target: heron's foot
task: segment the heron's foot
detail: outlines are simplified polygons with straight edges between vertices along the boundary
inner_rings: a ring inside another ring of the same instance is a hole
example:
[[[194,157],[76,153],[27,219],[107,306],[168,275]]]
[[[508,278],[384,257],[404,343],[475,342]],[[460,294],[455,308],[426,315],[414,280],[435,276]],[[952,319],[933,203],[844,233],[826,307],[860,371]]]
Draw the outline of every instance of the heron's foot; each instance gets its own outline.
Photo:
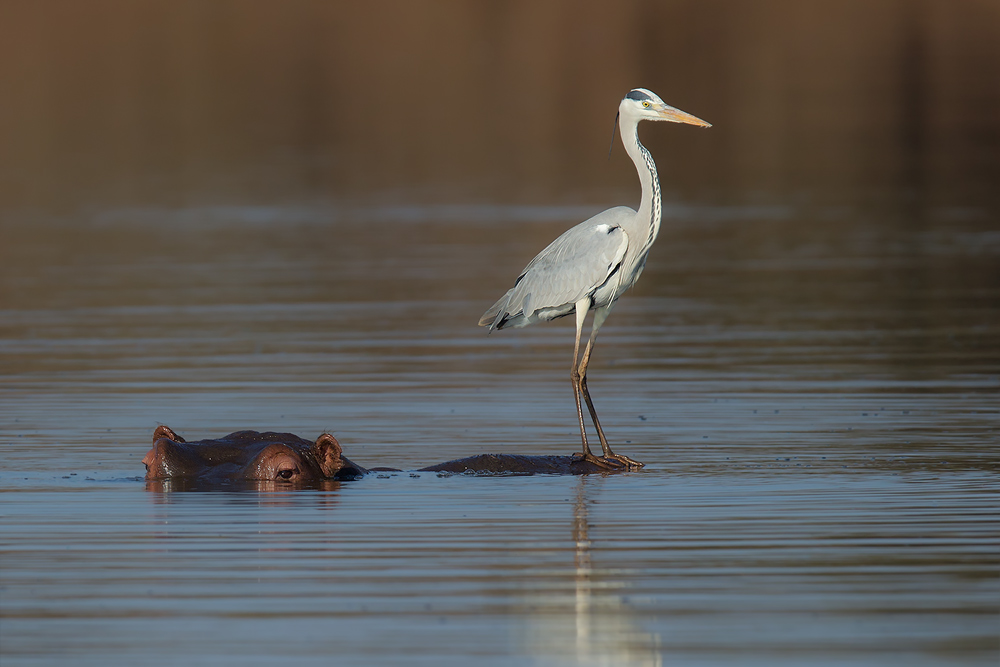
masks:
[[[598,457],[590,453],[574,453],[573,458],[574,462],[585,461],[601,468],[609,470],[620,471],[631,471],[641,469],[645,465],[632,460],[626,457],[615,454]]]
[[[634,460],[626,456],[618,454],[611,453],[600,458],[605,461],[613,461],[626,470],[630,471],[642,469],[646,464]]]
[[[611,461],[607,460],[603,457],[598,457],[589,452],[587,453],[573,453],[573,462],[587,462],[598,467],[609,470],[621,470],[625,467],[617,461]]]

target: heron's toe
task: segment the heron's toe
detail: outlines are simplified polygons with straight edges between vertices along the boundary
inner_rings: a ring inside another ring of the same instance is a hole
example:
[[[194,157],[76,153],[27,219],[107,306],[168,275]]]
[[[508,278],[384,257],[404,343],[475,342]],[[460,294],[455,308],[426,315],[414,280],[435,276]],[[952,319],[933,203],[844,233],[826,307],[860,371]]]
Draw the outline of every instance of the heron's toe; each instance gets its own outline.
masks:
[[[601,468],[609,470],[621,470],[626,468],[626,464],[606,457],[598,457],[589,453],[574,453],[573,458],[574,462],[584,461]]]
[[[629,471],[638,470],[644,467],[645,464],[634,460],[626,456],[618,454],[611,454],[601,457],[601,459],[606,462],[611,463],[617,468],[623,468]]]

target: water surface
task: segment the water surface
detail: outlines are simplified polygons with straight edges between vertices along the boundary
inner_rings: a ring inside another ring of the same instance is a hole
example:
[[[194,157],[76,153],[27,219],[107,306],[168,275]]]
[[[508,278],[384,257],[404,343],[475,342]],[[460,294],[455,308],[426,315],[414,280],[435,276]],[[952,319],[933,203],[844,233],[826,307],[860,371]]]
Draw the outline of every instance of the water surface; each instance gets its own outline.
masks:
[[[16,665],[71,659],[77,664],[210,664],[288,659],[311,664],[339,654],[353,664],[667,664],[844,664],[991,664],[997,641],[998,358],[995,289],[969,290],[954,284],[956,272],[990,271],[999,248],[978,243],[972,253],[956,234],[933,244],[931,287],[915,294],[900,274],[924,271],[924,258],[855,230],[831,246],[802,249],[797,212],[715,209],[679,210],[637,291],[623,299],[600,338],[590,382],[607,430],[620,450],[649,464],[643,472],[590,478],[387,476],[302,491],[180,492],[143,482],[141,459],[158,422],[188,437],[209,437],[244,428],[287,430],[309,437],[332,430],[352,458],[366,465],[416,466],[488,451],[565,454],[577,448],[568,369],[572,330],[567,322],[486,337],[473,323],[530,250],[531,238],[569,224],[564,220],[529,222],[493,207],[442,222],[415,208],[407,220],[359,216],[347,253],[320,209],[306,222],[273,210],[266,226],[208,211],[127,215],[86,229],[95,253],[71,253],[76,228],[56,221],[12,228],[23,251],[6,264],[6,284],[22,284],[3,316],[3,652]],[[748,250],[740,236],[762,230],[784,242]],[[45,256],[50,237],[66,235],[65,255]]]

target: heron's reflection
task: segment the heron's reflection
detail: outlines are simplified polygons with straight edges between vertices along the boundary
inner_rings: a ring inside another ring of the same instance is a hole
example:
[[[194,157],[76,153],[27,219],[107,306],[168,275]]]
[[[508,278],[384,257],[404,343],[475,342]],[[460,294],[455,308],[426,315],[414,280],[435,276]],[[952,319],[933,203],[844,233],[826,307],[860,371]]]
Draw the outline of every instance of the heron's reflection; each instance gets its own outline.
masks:
[[[624,593],[628,583],[615,578],[622,570],[595,568],[592,562],[592,543],[590,537],[589,508],[605,480],[601,476],[584,476],[577,478],[573,512],[572,532],[574,548],[573,596],[571,605],[560,604],[555,607],[561,613],[553,613],[552,600],[540,600],[532,607],[548,610],[529,619],[530,632],[526,642],[531,653],[544,657],[547,664],[657,666],[662,664],[659,636],[644,629],[640,612],[630,606]]]

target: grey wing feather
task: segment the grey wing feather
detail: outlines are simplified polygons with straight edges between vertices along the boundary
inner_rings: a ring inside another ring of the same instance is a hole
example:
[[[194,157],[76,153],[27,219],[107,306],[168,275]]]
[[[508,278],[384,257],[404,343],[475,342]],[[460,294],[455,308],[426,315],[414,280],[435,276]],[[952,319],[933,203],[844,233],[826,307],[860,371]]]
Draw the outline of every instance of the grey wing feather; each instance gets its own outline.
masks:
[[[519,276],[514,286],[485,313],[479,322],[480,326],[495,328],[524,326],[536,320],[533,316],[543,310],[545,320],[571,313],[575,303],[604,285],[617,270],[628,247],[628,237],[619,223],[627,217],[632,218],[636,213],[627,207],[617,207],[603,212],[572,228],[560,236],[534,258]]]
[[[495,320],[500,312],[505,306],[510,296],[514,290],[512,288],[492,306],[484,314],[481,318],[478,323],[479,326],[484,326],[493,325]]]

